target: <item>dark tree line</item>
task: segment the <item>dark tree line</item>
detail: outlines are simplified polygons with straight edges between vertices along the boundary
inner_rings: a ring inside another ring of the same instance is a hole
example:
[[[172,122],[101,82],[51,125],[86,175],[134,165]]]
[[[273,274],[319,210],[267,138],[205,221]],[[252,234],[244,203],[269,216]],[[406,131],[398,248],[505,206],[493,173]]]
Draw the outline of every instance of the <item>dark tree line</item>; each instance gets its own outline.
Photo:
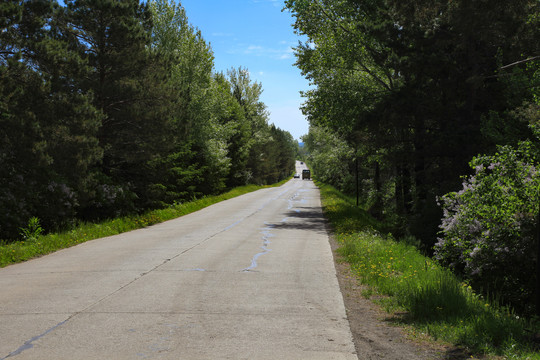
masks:
[[[20,229],[32,217],[38,217],[47,230],[63,229],[79,220],[96,220],[140,211],[223,191],[228,188],[249,183],[265,184],[281,180],[293,172],[296,144],[290,134],[269,124],[265,105],[260,101],[261,85],[250,80],[248,71],[242,68],[232,69],[226,74],[213,72],[213,52],[198,30],[189,23],[183,7],[168,0],[157,0],[143,3],[138,0],[69,0],[61,7],[55,0],[9,1],[0,3],[0,239],[17,239]]]
[[[539,3],[534,0],[501,1],[493,0],[424,1],[316,0],[287,0],[286,6],[296,18],[295,30],[309,39],[296,47],[297,65],[315,87],[304,94],[307,99],[303,110],[310,120],[311,131],[306,141],[312,156],[323,162],[314,161],[313,167],[325,172],[324,160],[329,162],[333,152],[319,150],[331,137],[336,144],[334,153],[349,151],[347,167],[328,179],[345,190],[354,193],[356,171],[359,175],[360,194],[375,216],[393,221],[395,234],[413,234],[422,240],[425,249],[429,251],[434,244],[442,213],[435,198],[455,189],[461,184],[460,176],[470,173],[468,163],[476,154],[493,152],[496,145],[516,144],[520,140],[534,137],[528,124],[538,118],[539,44]]]

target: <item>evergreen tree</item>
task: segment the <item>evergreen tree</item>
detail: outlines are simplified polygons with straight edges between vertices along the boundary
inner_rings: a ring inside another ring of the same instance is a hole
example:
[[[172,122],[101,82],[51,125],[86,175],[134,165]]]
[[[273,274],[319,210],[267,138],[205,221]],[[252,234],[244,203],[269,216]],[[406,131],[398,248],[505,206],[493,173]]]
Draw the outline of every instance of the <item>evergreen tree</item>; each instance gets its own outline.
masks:
[[[92,168],[100,159],[102,154],[97,142],[96,135],[102,116],[91,104],[92,95],[77,87],[73,80],[85,66],[84,61],[71,48],[65,35],[67,31],[62,9],[55,2],[43,1],[12,1],[1,4],[2,20],[0,58],[0,106],[1,112],[0,141],[0,207],[4,210],[0,216],[0,237],[15,238],[18,234],[18,228],[25,225],[30,217],[39,217],[44,228],[51,230],[71,222],[86,199],[92,183]]]
[[[292,172],[294,157],[292,136],[282,130],[268,126],[265,105],[260,101],[261,85],[250,81],[247,69],[231,70],[228,76],[213,73],[213,53],[199,31],[190,24],[183,8],[170,0],[156,0],[145,3],[134,0],[67,0],[64,7],[53,1],[11,1],[0,3],[0,188],[0,238],[15,239],[31,217],[38,217],[47,231],[63,228],[78,219],[93,220],[140,211],[207,194],[219,193],[227,187],[251,182],[264,183],[280,180]]]
[[[148,51],[151,43],[151,13],[147,4],[142,4],[137,0],[72,0],[67,2],[71,24],[79,41],[80,54],[89,62],[90,70],[80,81],[82,88],[95,94],[94,104],[105,115],[98,134],[99,142],[104,151],[103,160],[100,169],[102,176],[96,189],[94,205],[87,208],[86,216],[91,218],[110,216],[125,212],[130,212],[148,206],[148,189],[153,185],[150,177],[148,163],[161,153],[166,151],[168,131],[159,96],[162,92],[160,86],[163,76],[159,59]]]

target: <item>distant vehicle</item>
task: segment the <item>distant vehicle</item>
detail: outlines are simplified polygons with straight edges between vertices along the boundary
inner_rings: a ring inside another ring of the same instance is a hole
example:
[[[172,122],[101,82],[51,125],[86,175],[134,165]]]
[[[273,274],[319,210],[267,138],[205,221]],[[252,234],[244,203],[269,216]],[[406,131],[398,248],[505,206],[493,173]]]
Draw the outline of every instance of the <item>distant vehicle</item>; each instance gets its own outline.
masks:
[[[305,179],[310,180],[310,170],[306,169],[305,168],[302,172],[302,177],[303,181]]]
[[[297,173],[295,173],[294,176],[294,178],[300,178],[300,175]]]

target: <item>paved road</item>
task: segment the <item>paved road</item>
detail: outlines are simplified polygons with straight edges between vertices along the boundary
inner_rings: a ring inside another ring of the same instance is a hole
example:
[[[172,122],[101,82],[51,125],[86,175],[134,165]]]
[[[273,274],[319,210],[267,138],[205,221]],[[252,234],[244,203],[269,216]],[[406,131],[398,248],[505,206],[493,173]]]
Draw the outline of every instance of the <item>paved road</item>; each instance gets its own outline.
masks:
[[[133,232],[96,240],[37,259],[0,270],[0,359],[349,359],[357,359],[337,280],[322,216],[318,191],[311,181],[295,179],[279,188],[265,189],[220,203],[187,216]]]

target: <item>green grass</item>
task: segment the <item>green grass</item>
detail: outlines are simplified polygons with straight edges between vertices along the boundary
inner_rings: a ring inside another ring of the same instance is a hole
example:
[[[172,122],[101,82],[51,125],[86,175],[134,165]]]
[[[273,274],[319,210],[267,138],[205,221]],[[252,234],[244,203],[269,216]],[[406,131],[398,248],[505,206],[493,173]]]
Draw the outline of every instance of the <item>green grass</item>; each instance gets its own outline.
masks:
[[[441,340],[464,349],[475,356],[499,357],[513,359],[540,359],[540,354],[532,339],[538,328],[533,328],[532,322],[520,318],[506,308],[499,306],[497,302],[488,300],[478,295],[466,284],[431,259],[424,256],[408,241],[397,241],[390,236],[382,234],[386,226],[373,219],[364,210],[357,208],[352,200],[344,196],[330,186],[318,184],[320,186],[324,211],[331,224],[340,247],[337,252],[349,263],[358,280],[369,287],[369,291],[365,290],[362,294],[367,297],[377,294],[377,299],[388,312],[401,315],[395,315],[396,322],[410,324],[416,333],[425,333],[437,340]]]
[[[113,219],[100,223],[83,223],[71,230],[59,233],[53,233],[32,237],[26,240],[8,243],[0,243],[0,268],[8,265],[21,262],[94,239],[113,235],[141,228],[172,219],[191,213],[216,203],[264,188],[280,186],[290,179],[287,179],[279,183],[267,186],[250,185],[239,187],[221,195],[204,197],[195,201],[172,205],[166,208],[150,211],[140,215],[134,215]]]

